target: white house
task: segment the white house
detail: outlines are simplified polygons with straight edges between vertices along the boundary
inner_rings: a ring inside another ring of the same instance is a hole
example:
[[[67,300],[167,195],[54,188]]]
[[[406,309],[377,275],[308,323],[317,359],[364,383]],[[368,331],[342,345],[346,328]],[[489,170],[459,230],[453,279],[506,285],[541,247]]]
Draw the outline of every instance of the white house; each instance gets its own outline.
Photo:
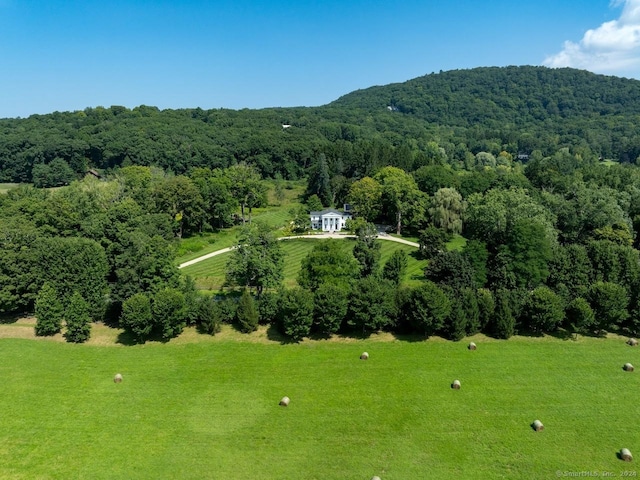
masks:
[[[339,231],[344,227],[346,220],[353,218],[350,213],[340,211],[333,209],[327,209],[320,211],[314,211],[310,212],[310,216],[312,229],[317,230],[319,229],[326,232],[335,232]]]

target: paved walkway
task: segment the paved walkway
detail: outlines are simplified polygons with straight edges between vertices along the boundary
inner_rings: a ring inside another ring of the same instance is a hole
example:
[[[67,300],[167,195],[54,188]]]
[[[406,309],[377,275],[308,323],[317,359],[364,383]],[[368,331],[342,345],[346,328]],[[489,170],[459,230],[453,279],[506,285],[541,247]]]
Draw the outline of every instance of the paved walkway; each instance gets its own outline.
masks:
[[[327,239],[331,238],[336,239],[351,238],[355,238],[355,235],[349,235],[334,233],[324,233],[320,234],[316,234],[282,237],[278,238],[278,240],[300,239]],[[230,251],[235,247],[227,247],[201,256],[180,264],[178,268],[182,269],[186,267],[213,257]],[[391,241],[404,244],[418,248],[420,244],[399,238],[383,233],[378,236],[378,239],[382,240]]]

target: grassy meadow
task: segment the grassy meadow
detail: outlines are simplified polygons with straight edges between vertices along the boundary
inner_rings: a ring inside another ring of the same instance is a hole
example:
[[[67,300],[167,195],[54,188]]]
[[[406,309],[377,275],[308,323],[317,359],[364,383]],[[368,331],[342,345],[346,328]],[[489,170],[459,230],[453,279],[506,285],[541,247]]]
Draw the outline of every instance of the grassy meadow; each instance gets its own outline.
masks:
[[[384,480],[400,479],[503,478],[513,479],[556,478],[556,472],[611,472],[617,476],[637,468],[618,459],[615,453],[623,447],[640,456],[640,431],[637,427],[639,374],[622,371],[624,362],[640,364],[640,349],[627,346],[622,338],[565,340],[550,337],[495,340],[477,335],[478,351],[467,351],[466,342],[453,343],[439,339],[396,338],[384,333],[366,339],[340,338],[286,344],[265,328],[246,336],[226,326],[218,336],[199,335],[190,329],[169,344],[119,345],[97,325],[89,345],[73,345],[54,339],[5,338],[31,326],[20,322],[0,328],[0,373],[4,382],[0,401],[0,479],[162,479],[368,479],[377,474]],[[539,418],[546,430],[535,433],[529,425]],[[291,397],[289,408],[277,406],[284,395]],[[449,388],[454,378],[462,381],[460,391]],[[124,375],[122,384],[112,382],[115,372]],[[362,350],[370,353],[369,361],[358,360]]]

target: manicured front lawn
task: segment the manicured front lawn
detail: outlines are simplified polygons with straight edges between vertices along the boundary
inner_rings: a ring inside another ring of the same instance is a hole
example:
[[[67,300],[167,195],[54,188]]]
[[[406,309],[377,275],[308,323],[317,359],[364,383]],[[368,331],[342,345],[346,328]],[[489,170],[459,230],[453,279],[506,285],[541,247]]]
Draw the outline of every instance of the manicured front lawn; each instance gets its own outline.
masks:
[[[230,253],[225,253],[192,265],[181,270],[184,274],[192,276],[196,281],[197,287],[207,290],[220,290],[225,280],[226,265]],[[289,288],[297,285],[296,280],[302,261],[321,239],[308,238],[296,240],[284,240],[281,245],[284,252],[284,285]],[[381,266],[385,263],[395,250],[404,250],[408,256],[408,265],[405,277],[405,283],[412,285],[419,283],[423,277],[423,271],[426,266],[427,262],[416,257],[417,248],[390,241],[381,241]],[[346,249],[353,249],[354,240],[347,238],[343,240],[331,240],[338,242]]]

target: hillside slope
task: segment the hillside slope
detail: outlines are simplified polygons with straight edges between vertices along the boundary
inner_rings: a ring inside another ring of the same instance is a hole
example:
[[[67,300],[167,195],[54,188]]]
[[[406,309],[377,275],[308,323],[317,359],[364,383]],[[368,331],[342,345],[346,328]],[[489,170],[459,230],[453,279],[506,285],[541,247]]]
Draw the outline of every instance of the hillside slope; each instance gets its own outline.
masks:
[[[109,169],[124,164],[157,165],[181,174],[196,166],[221,167],[243,161],[253,164],[267,177],[280,173],[286,178],[300,178],[321,153],[328,158],[332,173],[352,177],[363,176],[388,163],[405,168],[406,159],[439,147],[444,149],[450,161],[459,162],[469,153],[506,151],[514,155],[538,150],[545,156],[567,146],[584,157],[634,161],[640,156],[640,135],[636,132],[640,118],[640,81],[594,74],[582,70],[523,66],[478,68],[431,74],[401,83],[368,88],[350,93],[325,106],[252,110],[202,109],[164,110],[146,106],[129,109],[119,106],[88,108],[83,111],[34,115],[25,119],[0,119],[0,182],[30,182],[34,165],[63,159],[80,175],[90,167]]]

